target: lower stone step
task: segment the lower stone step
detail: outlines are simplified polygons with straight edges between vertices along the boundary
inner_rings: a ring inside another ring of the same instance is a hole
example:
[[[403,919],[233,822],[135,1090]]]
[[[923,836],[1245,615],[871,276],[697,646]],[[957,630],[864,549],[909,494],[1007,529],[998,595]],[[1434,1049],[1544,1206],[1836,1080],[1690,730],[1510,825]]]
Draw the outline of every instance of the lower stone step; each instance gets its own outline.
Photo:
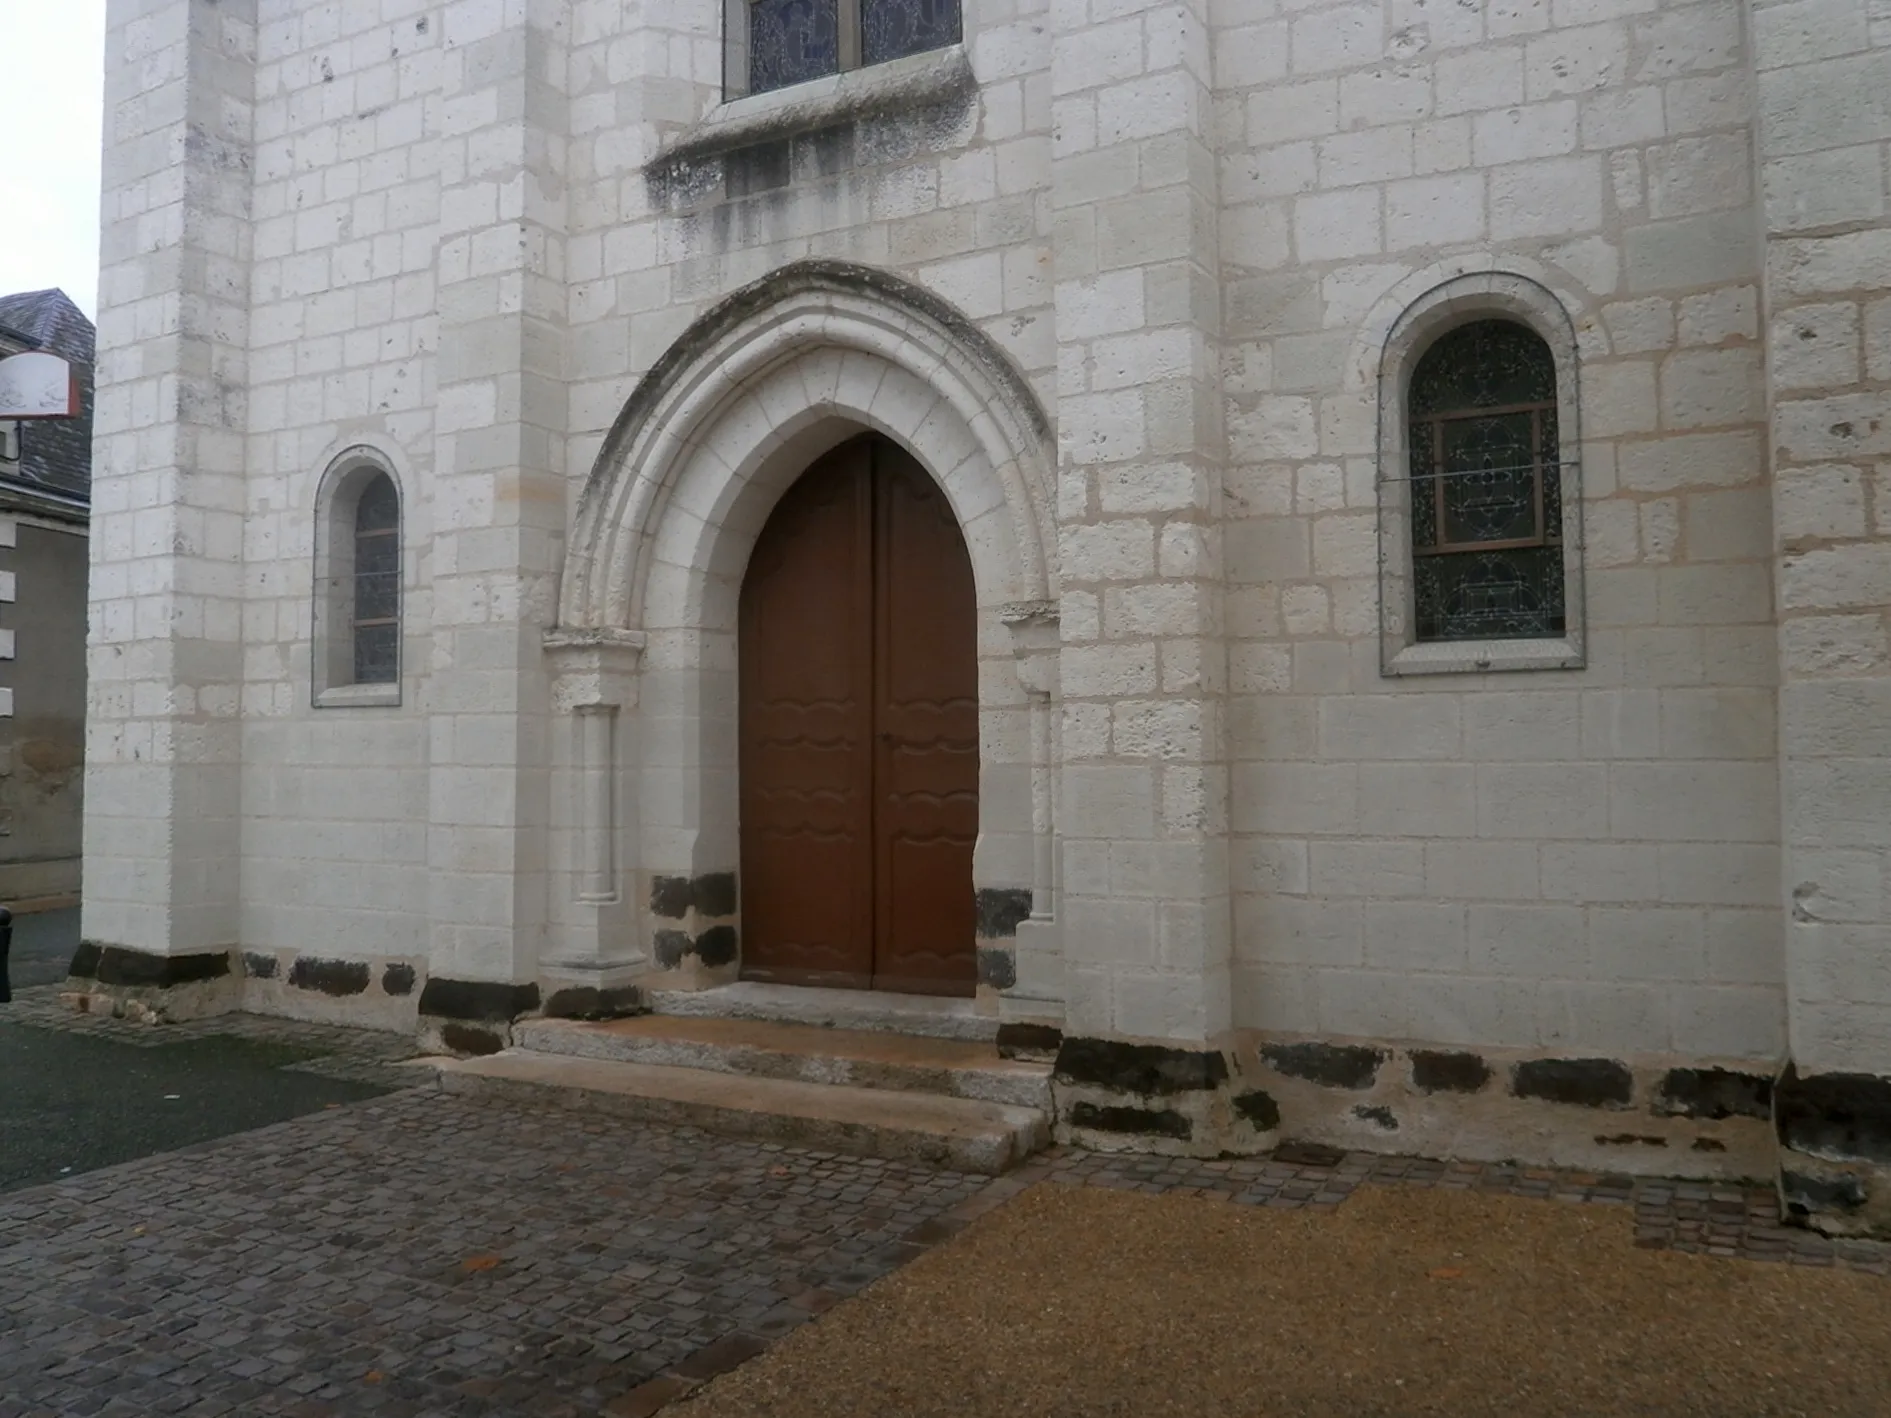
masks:
[[[1041,1110],[975,1100],[542,1053],[517,1048],[478,1058],[434,1060],[443,1089],[453,1093],[559,1105],[659,1123],[696,1126],[719,1133],[992,1175],[1007,1171],[1050,1142],[1048,1118]]]
[[[743,1019],[650,1015],[611,1021],[530,1020],[513,1027],[518,1046],[542,1053],[725,1072],[832,1085],[927,1093],[1047,1110],[1052,1107],[1049,1064],[1003,1059],[991,1043]]]
[[[973,1041],[993,1041],[998,1030],[998,1018],[980,1014],[973,998],[905,994],[873,990],[846,989],[741,981],[698,991],[655,991],[649,1000],[656,1015],[733,1018]]]

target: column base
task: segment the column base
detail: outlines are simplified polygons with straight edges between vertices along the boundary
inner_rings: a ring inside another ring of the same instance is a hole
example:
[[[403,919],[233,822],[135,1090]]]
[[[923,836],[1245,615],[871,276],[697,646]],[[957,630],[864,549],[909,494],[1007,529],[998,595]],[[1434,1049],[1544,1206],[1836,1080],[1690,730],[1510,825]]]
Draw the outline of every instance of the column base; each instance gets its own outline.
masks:
[[[242,975],[236,964],[234,950],[162,955],[94,941],[83,941],[74,953],[63,998],[79,1011],[155,1023],[179,1023],[241,1009]]]

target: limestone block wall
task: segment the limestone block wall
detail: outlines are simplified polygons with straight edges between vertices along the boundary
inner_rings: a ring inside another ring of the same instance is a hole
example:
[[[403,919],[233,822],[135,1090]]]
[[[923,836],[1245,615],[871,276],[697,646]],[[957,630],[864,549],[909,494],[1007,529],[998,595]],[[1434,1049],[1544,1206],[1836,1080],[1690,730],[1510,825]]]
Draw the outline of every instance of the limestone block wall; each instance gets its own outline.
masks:
[[[1782,1193],[1789,1208],[1828,1230],[1883,1233],[1891,1222],[1891,987],[1884,964],[1891,905],[1891,689],[1886,613],[1891,606],[1891,483],[1883,460],[1891,433],[1891,360],[1884,289],[1891,245],[1885,197],[1888,124],[1880,97],[1891,71],[1891,27],[1874,7],[1849,0],[1752,5],[1765,241],[1764,319],[1770,366],[1772,475],[1781,675],[1781,751],[1791,1067],[1777,1103]]]
[[[432,612],[432,524],[442,198],[442,75],[450,36],[443,6],[430,0],[320,6],[265,0],[258,6],[251,208],[255,243],[245,291],[250,362],[245,453],[242,846],[244,862],[240,940],[256,972],[281,955],[285,977],[293,956],[424,962],[427,954],[428,679]],[[330,463],[349,449],[364,449],[393,475],[401,492],[404,644],[396,705],[313,707],[314,548],[319,491]]]
[[[247,272],[251,249],[249,170],[256,20],[255,0],[119,0],[108,7],[100,297],[93,459],[84,852],[88,870],[81,929],[92,941],[161,958],[223,958],[237,937],[244,518],[246,510]]]
[[[1529,3],[1495,5],[1292,4],[1223,11],[1215,34],[1228,471],[1225,523],[1233,772],[1236,1022],[1266,1031],[1626,1056],[1671,1054],[1774,1060],[1785,1046],[1771,540],[1750,62],[1741,3]],[[1586,661],[1581,668],[1382,676],[1378,536],[1379,466],[1381,354],[1402,310],[1444,281],[1493,269],[1527,279],[1573,327],[1580,465],[1586,592]]]

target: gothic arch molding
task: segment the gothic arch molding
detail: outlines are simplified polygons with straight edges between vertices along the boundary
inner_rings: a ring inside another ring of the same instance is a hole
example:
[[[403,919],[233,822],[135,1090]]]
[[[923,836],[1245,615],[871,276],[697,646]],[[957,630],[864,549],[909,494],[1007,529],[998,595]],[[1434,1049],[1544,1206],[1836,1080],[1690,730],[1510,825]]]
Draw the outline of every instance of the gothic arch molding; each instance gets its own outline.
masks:
[[[840,262],[809,260],[782,268],[729,296],[695,322],[640,382],[605,440],[580,499],[558,604],[560,630],[647,629],[658,543],[675,539],[677,521],[713,528],[734,509],[745,486],[789,443],[809,444],[809,429],[830,420],[881,432],[908,447],[941,483],[968,533],[983,605],[1050,600],[1055,586],[1051,508],[1053,457],[1049,423],[1025,379],[986,335],[938,297],[885,272]],[[1002,525],[973,525],[1002,506]]]

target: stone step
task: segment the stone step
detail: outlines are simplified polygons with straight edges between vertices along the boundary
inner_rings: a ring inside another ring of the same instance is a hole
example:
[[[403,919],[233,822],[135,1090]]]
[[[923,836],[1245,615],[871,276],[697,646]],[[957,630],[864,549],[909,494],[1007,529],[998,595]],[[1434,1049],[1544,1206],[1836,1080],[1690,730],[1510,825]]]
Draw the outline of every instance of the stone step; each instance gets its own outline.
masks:
[[[978,1013],[974,999],[743,981],[700,991],[655,991],[650,998],[655,1014],[697,1018],[738,1018],[959,1040],[990,1041],[996,1037],[998,1019]]]
[[[560,1106],[824,1150],[913,1162],[994,1176],[1009,1169],[1049,1142],[1048,1118],[1040,1110],[966,1099],[543,1053],[514,1048],[479,1058],[434,1060],[446,1092]]]
[[[927,1093],[1047,1110],[1052,1106],[1049,1064],[1002,1059],[990,1043],[730,1018],[651,1015],[597,1023],[538,1019],[514,1025],[514,1039],[519,1047],[542,1053],[714,1071],[822,1084]]]

